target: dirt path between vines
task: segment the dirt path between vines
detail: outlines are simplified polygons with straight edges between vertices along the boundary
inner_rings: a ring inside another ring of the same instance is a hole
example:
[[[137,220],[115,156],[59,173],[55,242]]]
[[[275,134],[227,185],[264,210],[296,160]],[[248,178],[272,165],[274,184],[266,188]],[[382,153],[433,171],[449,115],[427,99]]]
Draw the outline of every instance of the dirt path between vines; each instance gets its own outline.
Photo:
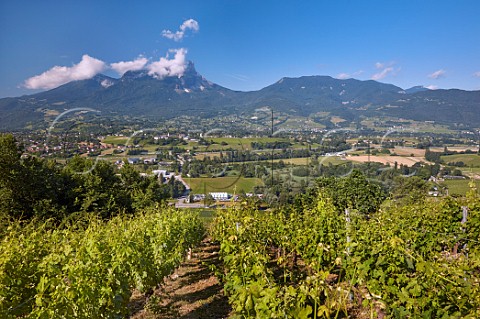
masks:
[[[218,266],[220,262],[218,256],[219,247],[211,242],[210,238],[206,238],[197,248],[193,250],[192,258],[183,262],[179,268],[170,276],[166,279],[160,288],[156,289],[149,298],[137,291],[134,292],[130,301],[131,317],[133,319],[215,319],[228,318],[231,312],[227,297],[223,295],[223,287],[209,267],[212,264]]]

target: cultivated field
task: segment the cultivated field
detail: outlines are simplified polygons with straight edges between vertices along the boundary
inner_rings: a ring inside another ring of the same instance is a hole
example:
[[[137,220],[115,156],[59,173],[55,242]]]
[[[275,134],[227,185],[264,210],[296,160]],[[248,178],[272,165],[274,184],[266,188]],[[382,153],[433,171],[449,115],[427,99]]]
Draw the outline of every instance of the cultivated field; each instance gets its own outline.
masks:
[[[347,159],[351,161],[360,162],[364,163],[369,161],[372,162],[378,162],[386,165],[387,164],[394,165],[396,161],[399,165],[403,164],[404,165],[411,166],[418,162],[425,162],[425,158],[405,156],[375,156],[371,155],[370,157],[367,155],[361,155],[359,156],[348,156]]]
[[[390,149],[391,152],[395,152],[397,154],[401,156],[409,156],[412,154],[416,157],[424,157],[425,155],[425,151],[424,149],[420,149],[409,147],[405,147],[397,146],[393,149]]]

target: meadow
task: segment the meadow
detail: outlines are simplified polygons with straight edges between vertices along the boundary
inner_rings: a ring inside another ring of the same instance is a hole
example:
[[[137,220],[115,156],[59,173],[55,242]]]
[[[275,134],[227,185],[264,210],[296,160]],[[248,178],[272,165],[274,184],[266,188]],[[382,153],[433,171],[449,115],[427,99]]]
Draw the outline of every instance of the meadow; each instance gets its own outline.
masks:
[[[255,186],[263,186],[262,180],[258,178],[252,178],[236,177],[232,176],[230,177],[202,178],[184,178],[185,182],[191,187],[193,193],[225,192],[238,194],[243,191],[244,192],[252,192]]]
[[[446,180],[442,183],[447,186],[449,191],[449,195],[460,195],[464,196],[469,190],[470,189],[469,184],[471,180],[467,179],[463,179],[465,180]],[[480,187],[480,180],[474,180],[477,189],[477,193],[479,193]]]
[[[480,156],[476,154],[453,154],[455,155],[451,155],[441,156],[441,159],[445,162],[443,163],[458,162],[463,162],[468,167],[480,167]]]

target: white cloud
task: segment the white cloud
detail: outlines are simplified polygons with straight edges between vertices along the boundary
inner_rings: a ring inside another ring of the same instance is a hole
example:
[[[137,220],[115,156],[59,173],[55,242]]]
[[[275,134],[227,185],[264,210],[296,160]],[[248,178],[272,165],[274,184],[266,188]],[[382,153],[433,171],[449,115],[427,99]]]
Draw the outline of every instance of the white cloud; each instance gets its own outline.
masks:
[[[351,78],[350,74],[344,73],[340,73],[335,77],[338,79],[346,79]]]
[[[381,70],[372,75],[371,79],[374,80],[379,80],[383,79],[389,75],[395,75],[402,69],[399,67],[394,67],[396,63],[396,62],[392,61],[387,63],[381,62],[376,62],[375,64],[375,68],[379,70]]]
[[[476,72],[474,74],[475,77],[480,77],[480,71]]]
[[[446,71],[442,69],[438,70],[427,76],[430,78],[434,79],[438,79],[444,77],[446,73]]]
[[[104,79],[101,83],[101,85],[105,88],[107,88],[113,85],[114,83],[111,81],[107,79]]]
[[[122,61],[115,63],[111,63],[111,68],[121,75],[122,75],[128,71],[136,71],[141,70],[144,68],[148,61],[148,59],[144,57],[140,56],[138,58],[132,61]]]
[[[426,86],[424,87],[431,90],[435,90],[438,89],[438,86],[434,85],[428,85],[430,86]]]
[[[358,76],[364,73],[363,72],[362,69],[351,74],[347,73],[341,73],[337,74],[336,78],[339,79],[344,79],[355,78],[353,77]]]
[[[169,55],[167,53],[166,57],[161,57],[158,61],[150,63],[147,67],[148,71],[148,74],[158,79],[162,79],[166,77],[171,77],[176,76],[181,77],[186,69],[186,58],[187,50],[183,48],[178,49],[174,49],[169,52],[175,52],[173,59],[169,59]]]
[[[181,26],[180,25],[179,31],[173,32],[169,30],[163,30],[162,32],[162,36],[166,38],[171,39],[175,41],[179,41],[182,40],[185,35],[185,32],[189,29],[193,31],[194,32],[198,32],[199,30],[199,25],[197,21],[193,19],[189,19],[185,21],[184,21]]]
[[[49,70],[39,75],[32,77],[24,81],[24,87],[31,89],[51,89],[72,81],[89,79],[101,72],[106,68],[106,64],[102,61],[85,54],[80,62],[71,67],[59,66],[55,66]]]
[[[395,70],[394,69],[393,67],[388,67],[386,68],[385,68],[381,71],[377,73],[375,73],[372,77],[373,80],[380,80],[384,78]]]

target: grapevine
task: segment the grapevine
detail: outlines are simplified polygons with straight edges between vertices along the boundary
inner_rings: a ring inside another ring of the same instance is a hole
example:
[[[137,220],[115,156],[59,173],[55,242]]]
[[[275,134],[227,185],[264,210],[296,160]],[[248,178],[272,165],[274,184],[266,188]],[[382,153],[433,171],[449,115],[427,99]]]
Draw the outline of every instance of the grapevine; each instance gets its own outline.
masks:
[[[32,222],[25,227],[14,223],[10,225],[0,244],[0,317],[5,318],[12,318],[20,316],[30,318],[49,318],[54,317],[77,318],[115,318],[128,316],[128,302],[133,288],[146,292],[151,290],[176,268],[182,260],[186,250],[198,243],[204,235],[203,225],[194,214],[169,209],[155,209],[133,216],[118,216],[106,222],[94,217],[90,217],[87,221],[69,222],[62,227],[51,227],[46,223]]]
[[[359,313],[365,313],[372,317],[387,316],[398,318],[478,318],[480,314],[480,263],[479,246],[480,202],[478,198],[432,200],[399,207],[392,205],[367,216],[351,209],[347,218],[338,212],[328,197],[321,192],[311,205],[305,205],[301,208],[286,208],[268,211],[259,211],[252,207],[236,208],[218,212],[212,232],[214,239],[220,242],[224,271],[221,276],[236,316],[240,318],[324,318],[352,316]],[[462,224],[462,211],[465,207],[469,213],[468,221]]]

